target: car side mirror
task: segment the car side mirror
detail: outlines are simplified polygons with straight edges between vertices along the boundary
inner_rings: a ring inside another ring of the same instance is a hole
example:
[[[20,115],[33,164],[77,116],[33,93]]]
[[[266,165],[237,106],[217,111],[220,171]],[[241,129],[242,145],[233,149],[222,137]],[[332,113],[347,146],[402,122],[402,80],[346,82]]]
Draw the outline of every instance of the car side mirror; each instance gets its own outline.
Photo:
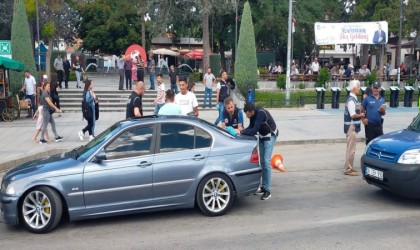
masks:
[[[100,150],[96,155],[95,154],[94,161],[99,163],[107,159],[106,156],[106,154],[104,150]]]

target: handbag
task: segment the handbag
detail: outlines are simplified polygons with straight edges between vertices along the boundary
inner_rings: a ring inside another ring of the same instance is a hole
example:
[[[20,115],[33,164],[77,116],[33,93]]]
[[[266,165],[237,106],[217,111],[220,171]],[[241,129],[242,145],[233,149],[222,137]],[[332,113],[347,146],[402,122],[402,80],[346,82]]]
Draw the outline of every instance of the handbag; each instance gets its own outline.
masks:
[[[51,107],[49,107],[49,113],[51,114],[55,113],[55,109]]]

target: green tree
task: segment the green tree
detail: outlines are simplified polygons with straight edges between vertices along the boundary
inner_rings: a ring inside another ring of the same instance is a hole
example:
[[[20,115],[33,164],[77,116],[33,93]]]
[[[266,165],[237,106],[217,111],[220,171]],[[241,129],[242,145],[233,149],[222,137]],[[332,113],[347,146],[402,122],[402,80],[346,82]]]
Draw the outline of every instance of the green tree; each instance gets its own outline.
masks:
[[[28,20],[23,0],[14,0],[14,6],[13,17],[11,34],[12,50],[12,58],[21,62],[25,65],[25,69],[29,70],[32,75],[36,72],[36,68],[35,63],[34,54],[29,31]],[[17,93],[21,85],[23,77],[22,73],[12,71],[10,72],[11,88],[13,93]]]
[[[246,88],[256,88],[258,79],[256,50],[254,30],[253,25],[250,6],[248,2],[245,2],[244,7],[240,28],[240,33],[239,37],[238,46],[237,57],[235,61],[235,79],[237,83],[238,88],[242,93],[246,93]]]
[[[12,15],[13,9],[13,0],[2,0],[4,1],[0,1],[0,40],[10,40],[11,30]]]
[[[80,38],[83,39],[83,49],[94,53],[100,53],[119,54],[124,51],[130,45],[134,43],[139,43],[141,38],[141,34],[139,17],[139,13],[136,8],[133,8],[134,0],[126,1],[102,0],[97,0],[79,5],[78,9],[80,12],[80,20],[78,24],[78,29]]]

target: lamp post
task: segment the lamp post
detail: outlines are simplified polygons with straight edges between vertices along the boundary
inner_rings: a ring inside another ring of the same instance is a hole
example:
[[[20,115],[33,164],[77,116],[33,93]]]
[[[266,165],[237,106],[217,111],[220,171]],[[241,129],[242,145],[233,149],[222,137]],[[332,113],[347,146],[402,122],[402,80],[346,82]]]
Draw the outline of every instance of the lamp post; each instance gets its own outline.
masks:
[[[237,49],[238,35],[237,27],[238,23],[238,9],[239,1],[241,0],[235,0],[235,54],[237,53]]]
[[[288,34],[287,53],[287,60],[286,86],[286,106],[289,106],[290,102],[290,87],[291,83],[290,80],[291,60],[291,48],[292,24],[292,0],[289,0],[289,7],[288,26]]]
[[[42,80],[41,79],[41,67],[40,50],[40,42],[39,25],[39,15],[38,4],[38,0],[36,0],[36,11],[37,29],[37,34],[38,52],[38,81]]]
[[[400,85],[400,77],[401,71],[400,67],[401,63],[401,48],[402,30],[403,12],[403,0],[400,0],[400,14],[399,27],[399,31],[398,48],[397,66],[397,81],[399,87]]]

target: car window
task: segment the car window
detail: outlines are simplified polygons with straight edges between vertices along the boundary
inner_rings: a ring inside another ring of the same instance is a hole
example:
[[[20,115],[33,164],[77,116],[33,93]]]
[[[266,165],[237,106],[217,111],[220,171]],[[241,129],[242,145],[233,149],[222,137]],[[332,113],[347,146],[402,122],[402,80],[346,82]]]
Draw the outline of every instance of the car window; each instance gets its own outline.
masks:
[[[211,135],[202,129],[198,127],[195,127],[195,148],[201,148],[210,147],[212,142],[212,140]]]
[[[210,147],[212,142],[210,134],[203,130],[197,127],[190,125],[186,124],[170,123],[161,123],[160,144],[160,152],[169,152],[187,150],[197,148]]]
[[[130,128],[123,132],[116,138],[107,146],[105,148],[106,157],[108,160],[113,159],[118,159],[146,155],[151,154],[151,149],[153,134],[153,126],[140,126],[138,127]]]

